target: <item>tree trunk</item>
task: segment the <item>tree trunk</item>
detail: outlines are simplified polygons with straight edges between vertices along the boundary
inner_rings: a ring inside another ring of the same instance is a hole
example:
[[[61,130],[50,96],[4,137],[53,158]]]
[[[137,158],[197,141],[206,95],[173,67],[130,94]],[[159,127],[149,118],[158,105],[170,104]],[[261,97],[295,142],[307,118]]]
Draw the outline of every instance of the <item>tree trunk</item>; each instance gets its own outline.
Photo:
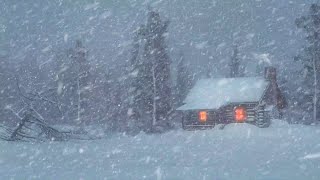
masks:
[[[317,123],[317,98],[318,100],[317,93],[317,72],[316,63],[316,59],[317,58],[313,57],[313,62],[314,78],[314,91],[313,106],[313,119],[314,123]]]
[[[157,96],[156,87],[157,89],[156,84],[156,80],[155,69],[155,65],[154,63],[152,68],[153,80],[153,111],[152,115],[153,115],[152,127],[154,127],[156,124],[157,119],[156,121],[157,114],[156,116],[157,112],[157,106],[156,108],[157,103],[156,105]]]
[[[78,97],[78,101],[77,116],[77,122],[80,123],[81,123],[81,96],[80,81],[80,76],[78,73],[77,83]]]

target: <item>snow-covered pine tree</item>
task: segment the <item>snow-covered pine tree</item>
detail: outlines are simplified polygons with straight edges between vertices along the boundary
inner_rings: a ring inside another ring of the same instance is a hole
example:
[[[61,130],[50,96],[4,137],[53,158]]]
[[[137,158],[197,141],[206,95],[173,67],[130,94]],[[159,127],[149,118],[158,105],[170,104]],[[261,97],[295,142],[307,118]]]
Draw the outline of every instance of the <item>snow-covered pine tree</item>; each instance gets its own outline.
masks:
[[[192,78],[189,73],[187,63],[186,65],[184,54],[181,52],[179,56],[180,56],[178,62],[176,70],[177,70],[176,89],[176,98],[177,104],[178,106],[182,105],[183,101],[192,85]]]
[[[126,70],[121,68],[123,67],[116,67],[119,72],[115,72],[115,69],[108,69],[108,72],[106,76],[106,81],[103,82],[105,86],[104,96],[105,96],[102,101],[104,101],[103,104],[105,104],[105,111],[106,111],[104,119],[106,120],[108,129],[112,131],[123,131],[125,130],[124,126],[126,121],[128,117],[126,115],[128,106],[124,106],[124,98],[127,97],[127,91],[126,93],[128,86],[123,82],[125,81],[123,77],[126,75],[124,71]],[[127,83],[131,83],[128,80]]]
[[[128,118],[126,127],[127,131],[139,131],[143,129],[144,123],[142,117],[143,110],[145,109],[144,103],[142,97],[142,93],[144,89],[144,81],[145,74],[144,76],[145,71],[142,70],[143,64],[143,60],[139,54],[141,47],[142,39],[144,35],[145,28],[141,25],[134,33],[134,35],[131,53],[131,57],[129,61],[129,65],[127,69],[128,75],[124,83],[128,85],[128,99],[125,101],[128,107],[127,114]]]
[[[99,100],[98,98],[96,101],[101,103],[98,103],[104,107],[100,107],[101,112],[103,112],[102,116],[99,119],[103,120],[103,123],[109,127],[107,128],[113,129],[114,127],[113,111],[116,111],[116,109],[114,109],[112,99],[113,99],[112,96],[114,90],[113,88],[114,80],[112,76],[112,69],[109,68],[107,69],[100,70],[103,74],[99,83],[101,85],[100,89],[98,93],[102,95],[101,96]]]
[[[237,77],[242,77],[244,75],[243,68],[242,69],[239,55],[239,49],[237,45],[235,45],[234,44],[232,53],[229,66],[230,68],[230,75],[228,75],[232,78]]]
[[[163,22],[160,17],[159,13],[149,10],[147,23],[145,27],[141,27],[136,31],[133,43],[133,48],[131,53],[132,57],[130,62],[129,79],[131,79],[129,91],[129,106],[128,110],[129,122],[129,126],[134,126],[148,132],[153,131],[155,126],[159,124],[164,124],[172,108],[171,107],[172,100],[171,91],[170,66],[171,62],[168,55],[167,56],[165,41],[165,34],[167,31],[168,22]],[[144,45],[142,55],[140,59],[139,52],[142,43]]]
[[[87,51],[82,44],[81,40],[77,40],[75,47],[68,50],[66,54],[64,53],[58,56],[57,59],[58,68],[56,73],[57,89],[59,100],[65,105],[62,109],[63,117],[64,118],[68,119],[69,123],[73,121],[79,125],[86,123],[89,119],[90,112],[89,101],[90,93],[91,89],[90,74],[90,66],[87,60]]]
[[[155,29],[153,22],[152,24],[153,19],[150,11],[148,14],[148,18],[146,26],[144,32],[144,39],[145,43],[144,45],[143,56],[141,60],[141,65],[139,73],[139,78],[141,79],[139,82],[142,89],[141,93],[139,94],[143,108],[142,108],[145,113],[145,117],[143,117],[146,121],[144,122],[145,130],[148,131],[151,129],[156,118],[155,114],[156,110],[153,108],[156,108],[155,103],[155,85],[154,63],[155,59],[154,58],[154,54],[156,53],[154,47],[154,27]],[[153,121],[149,121],[149,120],[152,116]]]
[[[79,124],[83,124],[90,119],[83,117],[90,114],[89,99],[91,87],[90,80],[90,67],[86,57],[87,57],[87,51],[82,44],[81,40],[77,40],[71,56],[74,64],[77,68],[76,84],[77,94],[77,121]]]
[[[306,46],[303,51],[304,52],[295,58],[296,59],[303,63],[304,67],[303,68],[304,81],[302,82],[301,86],[303,90],[302,92],[304,97],[303,108],[308,112],[313,111],[313,122],[317,124],[318,120],[319,112],[317,111],[319,104],[319,97],[318,99],[319,93],[319,78],[320,73],[319,69],[320,61],[320,4],[312,4],[309,10],[308,15],[300,17],[301,18],[296,19],[296,24],[298,28],[303,30],[306,34],[306,39],[308,44]]]
[[[150,11],[148,15],[148,20],[146,28],[146,33],[147,41],[145,49],[146,49],[146,56],[147,60],[151,60],[152,69],[151,67],[152,79],[152,124],[151,129],[155,127],[158,123],[163,125],[172,109],[171,81],[170,70],[171,61],[167,53],[167,48],[165,43],[165,39],[169,22],[167,21],[162,21],[159,13],[154,11]]]

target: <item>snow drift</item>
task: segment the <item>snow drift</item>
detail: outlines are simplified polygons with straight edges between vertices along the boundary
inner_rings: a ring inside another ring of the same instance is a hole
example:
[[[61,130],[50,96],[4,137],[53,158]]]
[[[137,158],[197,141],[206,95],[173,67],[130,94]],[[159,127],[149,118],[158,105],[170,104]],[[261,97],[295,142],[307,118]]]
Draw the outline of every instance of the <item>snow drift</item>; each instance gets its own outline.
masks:
[[[279,120],[274,120],[270,128],[261,129],[249,124],[233,124],[226,126],[224,130],[214,129],[202,131],[174,131],[164,134],[147,135],[142,133],[134,137],[122,135],[116,135],[104,139],[91,141],[79,141],[35,143],[0,142],[0,179],[79,179],[187,179],[213,179],[226,180],[230,179],[245,180],[251,179],[264,180],[283,180],[320,179],[320,142],[319,138],[320,132],[319,127],[296,125],[291,125]]]

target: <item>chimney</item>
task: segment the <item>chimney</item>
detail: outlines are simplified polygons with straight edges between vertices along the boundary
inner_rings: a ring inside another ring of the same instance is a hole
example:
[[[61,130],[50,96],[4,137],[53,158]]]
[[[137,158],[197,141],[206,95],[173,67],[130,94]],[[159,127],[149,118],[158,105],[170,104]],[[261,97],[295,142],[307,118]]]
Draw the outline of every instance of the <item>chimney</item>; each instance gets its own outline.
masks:
[[[276,68],[271,66],[267,67],[265,67],[265,70],[264,75],[265,79],[270,81],[272,83],[276,83],[277,79],[277,77]]]
[[[279,110],[284,108],[288,105],[287,104],[285,97],[282,94],[278,86],[277,81],[277,77],[276,68],[271,66],[265,68],[264,77],[266,80],[270,81],[271,89],[271,90],[267,99],[267,103],[270,104],[276,105],[278,109]]]

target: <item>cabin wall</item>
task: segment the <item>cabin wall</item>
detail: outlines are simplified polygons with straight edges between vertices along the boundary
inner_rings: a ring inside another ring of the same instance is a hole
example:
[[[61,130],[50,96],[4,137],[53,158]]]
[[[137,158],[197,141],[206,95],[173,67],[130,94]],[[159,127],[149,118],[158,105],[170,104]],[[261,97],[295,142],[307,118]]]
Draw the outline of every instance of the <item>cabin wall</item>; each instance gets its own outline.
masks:
[[[183,111],[183,120],[185,124],[190,125],[196,125],[194,126],[201,125],[214,125],[215,123],[216,118],[217,120],[217,115],[216,111],[210,110],[205,110],[208,114],[208,118],[206,122],[205,123],[199,122],[199,112],[202,110],[190,110],[188,111]]]
[[[221,122],[219,123],[230,123],[235,122],[234,115],[234,109],[237,107],[241,106],[245,108],[247,112],[247,122],[252,122],[256,120],[256,110],[258,103],[246,103],[242,104],[232,104],[224,107],[220,109],[222,114],[220,120]]]
[[[183,121],[188,125],[207,125],[222,124],[231,123],[235,122],[234,115],[234,109],[237,107],[241,106],[245,108],[247,112],[247,118],[246,122],[252,122],[256,121],[258,117],[257,110],[258,103],[244,103],[240,104],[234,104],[228,105],[223,107],[218,110],[206,110],[208,114],[208,118],[206,123],[199,122],[199,112],[202,110],[195,110],[183,111]]]

